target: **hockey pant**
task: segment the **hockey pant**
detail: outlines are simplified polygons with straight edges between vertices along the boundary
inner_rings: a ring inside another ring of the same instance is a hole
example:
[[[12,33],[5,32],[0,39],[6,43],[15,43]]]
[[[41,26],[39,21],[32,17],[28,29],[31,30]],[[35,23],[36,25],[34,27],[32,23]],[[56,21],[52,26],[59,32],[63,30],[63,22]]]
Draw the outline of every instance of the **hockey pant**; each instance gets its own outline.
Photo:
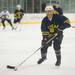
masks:
[[[20,22],[22,18],[15,18],[14,21],[14,23],[20,23]]]
[[[10,19],[2,19],[2,22],[1,20],[3,27],[5,27],[5,23],[3,22],[7,21],[10,25],[12,27],[13,27],[12,23]]]
[[[52,45],[53,43],[53,48],[54,48],[57,60],[61,60],[61,53],[60,48],[61,50],[61,45],[63,37],[63,34],[60,35],[55,38],[50,42],[42,48],[41,49],[41,56],[42,58],[46,58],[47,54],[47,51],[48,47]],[[43,45],[50,39],[44,40],[44,39],[43,37],[42,44]]]

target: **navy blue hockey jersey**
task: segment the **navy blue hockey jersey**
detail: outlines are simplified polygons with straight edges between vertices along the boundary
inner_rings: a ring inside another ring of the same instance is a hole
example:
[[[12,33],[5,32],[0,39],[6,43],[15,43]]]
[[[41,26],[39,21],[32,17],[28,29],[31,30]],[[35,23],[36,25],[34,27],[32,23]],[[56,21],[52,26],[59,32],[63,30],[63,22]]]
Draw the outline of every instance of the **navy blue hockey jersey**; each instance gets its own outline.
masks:
[[[64,20],[67,19],[67,18],[63,16],[63,17],[59,15],[56,14],[55,13],[50,21],[47,16],[43,18],[45,19],[42,20],[41,26],[41,30],[43,35],[47,35],[56,33],[58,29],[63,30],[66,28],[70,27],[70,23],[67,21]],[[65,22],[64,23],[64,21],[65,21]]]

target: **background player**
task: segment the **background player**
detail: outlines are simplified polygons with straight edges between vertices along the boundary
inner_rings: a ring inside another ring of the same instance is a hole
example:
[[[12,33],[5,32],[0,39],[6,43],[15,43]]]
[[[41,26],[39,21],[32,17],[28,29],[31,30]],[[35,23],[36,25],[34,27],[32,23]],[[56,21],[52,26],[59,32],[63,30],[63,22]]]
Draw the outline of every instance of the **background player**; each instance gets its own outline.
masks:
[[[60,1],[54,1],[52,2],[51,3],[51,4],[53,7],[55,11],[54,10],[54,14],[63,14],[63,11],[59,2]]]
[[[38,61],[37,63],[40,64],[45,60],[46,60],[47,56],[47,51],[48,47],[52,45],[53,43],[53,47],[55,51],[57,62],[56,60],[55,66],[60,66],[61,62],[61,45],[63,37],[63,31],[65,28],[69,28],[70,26],[69,22],[65,23],[63,21],[62,17],[60,15],[54,14],[54,8],[51,6],[47,6],[45,9],[46,13],[46,17],[44,17],[43,21],[42,19],[41,29],[43,38],[42,43],[43,46],[50,38],[53,34],[57,33],[57,37],[55,38],[41,49],[41,57]]]
[[[19,23],[21,20],[24,14],[24,11],[21,7],[21,5],[17,5],[16,8],[15,12],[14,13],[14,23],[18,23],[17,22]]]
[[[57,1],[58,4],[53,4],[54,12],[54,14],[57,14],[61,16],[63,20],[64,24],[70,24],[70,23],[69,19],[65,16],[63,15],[63,11],[61,7]]]
[[[3,26],[3,29],[5,29],[6,25],[5,26],[5,21],[7,21],[10,25],[12,28],[12,30],[15,29],[12,24],[10,17],[10,14],[8,10],[6,9],[8,8],[4,8],[2,12],[0,14],[1,22]]]
[[[17,25],[17,29],[18,27],[21,29],[19,26],[21,26],[21,25],[19,25],[20,22],[20,23],[23,17],[24,14],[24,10],[21,8],[21,5],[18,5],[16,6],[16,9],[14,13],[14,22],[15,24],[18,23],[18,25]],[[19,25],[19,26],[18,26]]]

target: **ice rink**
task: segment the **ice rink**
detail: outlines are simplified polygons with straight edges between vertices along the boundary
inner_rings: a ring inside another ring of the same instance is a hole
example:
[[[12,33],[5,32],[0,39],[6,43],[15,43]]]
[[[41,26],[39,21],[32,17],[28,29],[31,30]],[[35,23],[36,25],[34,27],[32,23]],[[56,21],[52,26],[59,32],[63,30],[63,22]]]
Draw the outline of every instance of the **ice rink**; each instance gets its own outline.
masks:
[[[52,47],[49,47],[48,50],[47,60],[40,65],[37,65],[37,62],[40,57],[40,50],[30,58],[21,66],[19,67],[17,71],[7,69],[6,66],[9,65],[13,65],[15,66],[19,64],[30,55],[37,49],[41,46],[41,40],[42,40],[40,28],[40,24],[35,24],[37,25],[32,24],[28,24],[26,25],[22,25],[21,30],[22,31],[11,31],[10,28],[9,28],[5,30],[4,31],[0,30],[0,75],[75,75],[75,28],[70,28],[65,30],[64,33],[64,38],[61,46],[62,48],[61,47],[62,57],[62,63],[60,68],[58,69],[56,69],[54,65],[56,61],[55,55],[54,51]]]

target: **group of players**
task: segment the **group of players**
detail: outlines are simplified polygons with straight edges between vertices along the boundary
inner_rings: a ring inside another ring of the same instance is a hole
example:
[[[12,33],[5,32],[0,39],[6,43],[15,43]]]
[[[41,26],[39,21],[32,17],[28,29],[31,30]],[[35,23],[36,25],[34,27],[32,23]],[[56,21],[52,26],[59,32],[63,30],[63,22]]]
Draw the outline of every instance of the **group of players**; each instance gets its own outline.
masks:
[[[50,5],[46,6],[45,10],[46,14],[46,15],[43,19],[41,25],[41,30],[43,39],[42,40],[42,46],[43,46],[45,47],[41,48],[41,57],[38,61],[37,63],[40,64],[47,59],[47,51],[49,46],[52,46],[53,43],[53,47],[55,52],[56,57],[56,61],[55,66],[60,66],[61,64],[61,45],[63,38],[63,33],[64,29],[71,27],[69,19],[63,15],[63,11],[61,7],[59,5],[55,4],[53,5],[52,5],[48,6]],[[55,34],[57,34],[57,36],[51,41],[47,44],[46,44],[49,39],[53,37],[52,36]]]
[[[21,20],[24,14],[24,11],[21,7],[21,5],[17,5],[15,10],[14,13],[14,21],[12,23],[11,15],[7,8],[3,8],[3,10],[0,14],[0,16],[1,22],[3,26],[3,31],[6,27],[6,25],[5,21],[7,21],[10,25],[12,29],[12,30],[16,30],[17,28],[18,27],[14,27],[13,23],[20,23]]]

